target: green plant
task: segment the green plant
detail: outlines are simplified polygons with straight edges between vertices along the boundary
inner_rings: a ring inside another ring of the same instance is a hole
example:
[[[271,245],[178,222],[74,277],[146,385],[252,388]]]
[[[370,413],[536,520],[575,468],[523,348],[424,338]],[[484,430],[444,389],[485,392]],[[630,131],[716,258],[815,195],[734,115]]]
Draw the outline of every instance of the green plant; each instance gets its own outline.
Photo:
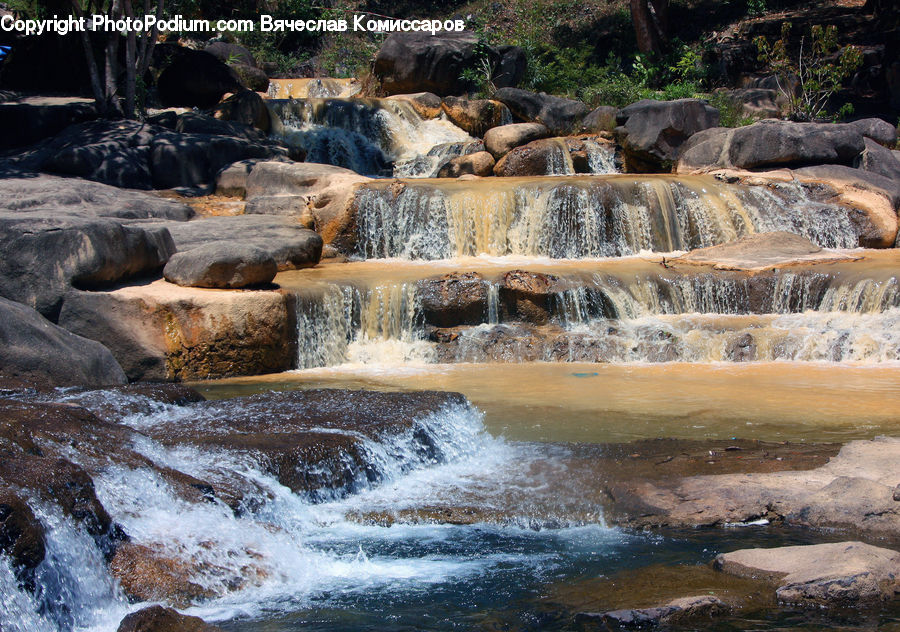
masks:
[[[751,16],[761,16],[765,14],[768,9],[766,0],[747,0],[747,13]]]
[[[717,109],[720,114],[720,126],[732,128],[745,126],[754,123],[755,119],[751,116],[744,116],[743,104],[735,100],[726,91],[720,91],[708,96],[708,100],[711,106]]]
[[[833,24],[826,27],[819,25],[812,26],[810,42],[801,37],[798,54],[794,55],[789,51],[788,39],[791,27],[788,21],[782,25],[781,38],[771,45],[765,36],[760,36],[755,40],[759,53],[759,60],[767,65],[777,76],[779,89],[789,101],[789,116],[794,120],[815,120],[822,117],[832,96],[843,88],[841,82],[862,65],[862,53],[857,46],[846,46],[838,52],[837,29]]]
[[[474,51],[477,60],[475,67],[465,68],[460,75],[460,79],[465,81],[475,86],[477,90],[477,96],[480,98],[491,98],[496,91],[496,87],[492,81],[494,68],[490,56],[490,48],[486,41],[480,38],[475,46]]]

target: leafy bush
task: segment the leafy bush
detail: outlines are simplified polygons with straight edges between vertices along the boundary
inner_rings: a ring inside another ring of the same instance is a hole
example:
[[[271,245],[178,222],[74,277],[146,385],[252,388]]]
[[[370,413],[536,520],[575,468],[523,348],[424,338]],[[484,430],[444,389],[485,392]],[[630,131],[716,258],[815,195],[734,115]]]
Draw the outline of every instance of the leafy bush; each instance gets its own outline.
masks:
[[[842,89],[842,81],[862,65],[862,52],[857,46],[846,46],[838,52],[837,28],[832,25],[825,27],[818,25],[812,26],[810,42],[801,37],[799,53],[792,55],[787,44],[792,23],[786,21],[782,26],[781,38],[771,45],[765,36],[760,36],[755,40],[759,53],[759,60],[767,64],[777,77],[779,89],[789,101],[789,116],[794,120],[815,120],[823,116],[832,96]],[[847,115],[848,109],[844,105],[836,116]]]

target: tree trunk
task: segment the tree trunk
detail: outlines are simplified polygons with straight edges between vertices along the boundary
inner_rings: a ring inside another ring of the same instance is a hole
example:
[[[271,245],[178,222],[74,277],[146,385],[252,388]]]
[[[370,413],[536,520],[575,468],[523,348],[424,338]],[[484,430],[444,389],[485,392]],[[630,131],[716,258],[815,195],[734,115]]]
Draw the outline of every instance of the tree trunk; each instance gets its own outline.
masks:
[[[659,53],[664,43],[668,42],[668,16],[669,0],[630,0],[631,14],[637,40],[638,47],[641,52],[646,54]]]
[[[126,45],[125,92],[125,100],[124,113],[126,118],[135,118],[136,68],[136,34],[132,29],[127,32]],[[134,13],[131,0],[124,0],[124,7],[125,15],[129,18],[134,18]]]

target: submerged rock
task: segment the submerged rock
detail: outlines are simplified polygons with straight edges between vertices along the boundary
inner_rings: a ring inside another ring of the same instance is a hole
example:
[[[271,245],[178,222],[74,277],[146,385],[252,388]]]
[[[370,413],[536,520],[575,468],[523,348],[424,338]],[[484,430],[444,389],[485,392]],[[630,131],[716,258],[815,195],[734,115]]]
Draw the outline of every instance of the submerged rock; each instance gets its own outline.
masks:
[[[856,605],[861,602],[891,600],[900,596],[900,553],[858,542],[841,542],[828,544],[781,547],[766,549],[744,549],[720,555],[715,559],[715,566],[718,570],[741,577],[755,578],[773,583],[777,586],[776,595],[780,602],[815,606]]]
[[[8,556],[14,569],[20,577],[27,580],[27,574],[41,563],[45,555],[44,529],[25,500],[5,483],[0,480],[0,553]]]
[[[190,580],[194,575],[192,565],[186,561],[168,556],[148,546],[129,542],[119,546],[110,563],[110,572],[119,582],[129,598],[139,601],[165,601],[179,607],[186,607],[214,596],[213,592]],[[152,628],[138,627],[142,630]]]
[[[147,607],[126,616],[119,625],[117,632],[219,632],[220,628],[205,623],[201,618],[182,614],[171,608],[156,605]]]
[[[754,234],[729,243],[695,250],[668,261],[670,264],[687,263],[702,265],[711,265],[718,270],[763,270],[770,267],[783,266],[799,263],[817,263],[856,260],[851,256],[822,249],[806,238],[787,232],[778,232]]]
[[[730,609],[727,604],[717,597],[709,595],[678,598],[665,605],[651,608],[619,610],[602,613],[581,613],[576,616],[576,623],[600,625],[609,630],[655,627],[673,624],[697,624],[697,619],[710,618],[727,613]]]

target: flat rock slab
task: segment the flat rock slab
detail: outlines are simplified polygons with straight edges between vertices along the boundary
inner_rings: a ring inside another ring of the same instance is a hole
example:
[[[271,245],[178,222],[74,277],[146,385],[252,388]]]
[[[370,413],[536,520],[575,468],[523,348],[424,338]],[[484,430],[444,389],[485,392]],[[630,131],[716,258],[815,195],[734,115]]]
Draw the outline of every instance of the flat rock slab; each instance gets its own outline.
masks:
[[[776,594],[780,602],[810,605],[843,604],[848,605],[863,601],[895,599],[900,593],[900,553],[858,542],[842,542],[816,545],[782,547],[771,549],[745,549],[719,555],[714,562],[716,569],[737,576],[764,580],[777,584]]]
[[[816,469],[801,471],[693,476],[665,481],[638,481],[610,485],[611,518],[619,524],[634,526],[709,526],[765,520],[806,527],[838,529],[848,532],[894,537],[900,534],[900,504],[892,498],[894,490],[900,482],[900,470],[895,466],[900,459],[900,438],[880,437],[870,441],[853,441],[847,444],[826,464]]]
[[[801,264],[831,263],[841,261],[851,261],[860,259],[846,254],[823,249],[804,237],[786,232],[775,232],[750,235],[733,242],[692,251],[668,262],[673,264],[680,263],[699,265],[709,265],[718,270],[760,271],[766,269]]]

